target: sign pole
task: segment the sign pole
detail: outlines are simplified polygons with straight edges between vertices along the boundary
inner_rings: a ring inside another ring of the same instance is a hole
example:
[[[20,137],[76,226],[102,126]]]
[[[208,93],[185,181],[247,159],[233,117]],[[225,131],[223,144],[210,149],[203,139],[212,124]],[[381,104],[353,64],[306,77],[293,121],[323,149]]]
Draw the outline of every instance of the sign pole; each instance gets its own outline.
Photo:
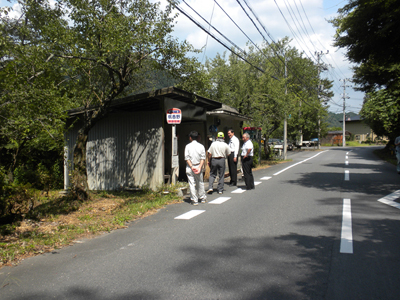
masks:
[[[174,159],[176,155],[177,149],[176,150],[177,145],[175,145],[176,143],[176,125],[172,125],[172,151],[171,164],[172,176],[171,181],[172,185],[175,185],[176,183],[176,174],[177,168],[174,162]]]

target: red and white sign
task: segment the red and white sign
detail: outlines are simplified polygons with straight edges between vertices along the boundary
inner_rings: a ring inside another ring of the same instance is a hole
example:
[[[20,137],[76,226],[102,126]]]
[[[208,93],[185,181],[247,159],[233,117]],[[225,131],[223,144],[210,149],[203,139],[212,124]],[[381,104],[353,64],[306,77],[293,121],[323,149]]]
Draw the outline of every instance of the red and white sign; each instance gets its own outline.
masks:
[[[170,124],[179,124],[181,123],[182,113],[181,115],[181,110],[177,108],[172,108],[167,110],[166,119],[167,117],[167,123]]]

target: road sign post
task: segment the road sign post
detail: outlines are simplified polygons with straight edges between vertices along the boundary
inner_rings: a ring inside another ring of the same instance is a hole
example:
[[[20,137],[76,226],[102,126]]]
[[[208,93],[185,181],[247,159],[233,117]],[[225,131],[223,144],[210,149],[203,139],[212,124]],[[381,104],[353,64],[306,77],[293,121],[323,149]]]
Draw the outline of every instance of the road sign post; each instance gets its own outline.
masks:
[[[181,122],[182,117],[181,110],[177,108],[172,108],[167,110],[167,116],[166,114],[167,122],[168,124],[172,124],[172,149],[171,154],[172,152],[171,161],[171,183],[174,184],[176,183],[178,175],[179,175],[179,164],[178,147],[178,143],[176,133],[176,124],[180,124]]]

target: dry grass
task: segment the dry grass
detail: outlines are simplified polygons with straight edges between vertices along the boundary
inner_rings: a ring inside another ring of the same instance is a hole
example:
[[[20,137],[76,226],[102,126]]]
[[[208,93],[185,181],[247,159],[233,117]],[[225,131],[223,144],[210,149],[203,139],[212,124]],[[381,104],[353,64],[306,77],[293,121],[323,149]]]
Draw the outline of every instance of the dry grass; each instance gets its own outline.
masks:
[[[110,231],[126,227],[129,222],[153,214],[166,205],[182,201],[182,197],[177,196],[177,190],[170,188],[171,192],[167,193],[146,191],[133,194],[127,193],[94,193],[91,200],[83,203],[72,202],[54,192],[51,197],[44,199],[35,207],[33,216],[22,221],[0,226],[0,267],[7,265],[16,265],[22,260],[28,257],[52,251],[72,244],[79,239],[92,237]]]
[[[93,193],[91,201],[81,202],[75,201],[59,195],[58,191],[53,191],[49,197],[43,197],[36,205],[32,214],[22,221],[4,225],[0,225],[0,267],[16,265],[26,258],[48,252],[52,252],[63,247],[71,245],[79,239],[93,237],[103,233],[127,227],[128,223],[136,219],[145,217],[155,213],[166,205],[181,202],[182,198],[177,195],[177,189],[187,184],[179,184],[174,187],[163,187],[159,192],[143,191],[134,193],[120,192],[101,192]],[[260,165],[253,170],[264,169],[274,165],[290,161],[272,160],[262,160]],[[168,190],[168,194],[164,194],[163,190]]]

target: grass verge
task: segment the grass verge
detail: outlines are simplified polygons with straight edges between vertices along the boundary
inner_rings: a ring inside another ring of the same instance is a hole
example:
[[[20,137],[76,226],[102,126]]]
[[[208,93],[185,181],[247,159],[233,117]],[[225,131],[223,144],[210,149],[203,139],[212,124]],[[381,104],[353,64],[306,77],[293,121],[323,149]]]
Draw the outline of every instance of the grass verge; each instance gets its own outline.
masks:
[[[168,204],[180,202],[183,198],[178,195],[178,188],[186,185],[179,184],[173,187],[165,187],[156,192],[146,190],[133,193],[123,192],[104,192],[92,193],[92,200],[80,203],[61,196],[57,192],[53,192],[49,197],[43,197],[34,209],[32,217],[28,219],[10,224],[0,225],[0,267],[7,265],[15,265],[25,258],[47,252],[52,252],[58,249],[72,244],[78,239],[92,237],[102,233],[126,227],[130,221],[150,215]]]
[[[127,227],[128,222],[150,215],[169,204],[181,202],[183,197],[178,196],[178,188],[187,187],[187,183],[179,183],[174,186],[165,186],[156,192],[145,190],[132,193],[128,192],[108,192],[104,191],[91,193],[91,200],[84,202],[79,202],[64,196],[60,196],[58,191],[51,192],[48,197],[41,197],[35,206],[32,213],[23,220],[9,224],[0,225],[0,267],[16,265],[26,258],[48,252],[52,252],[63,247],[73,244],[76,240],[93,237],[100,234],[114,230]],[[271,159],[269,160],[262,160],[260,165],[252,170],[264,169],[274,165],[291,161],[290,159],[286,160]]]
[[[382,148],[384,149],[381,149],[373,151],[373,153],[383,160],[384,160],[394,165],[397,165],[397,159],[393,150],[390,150],[386,148]]]

